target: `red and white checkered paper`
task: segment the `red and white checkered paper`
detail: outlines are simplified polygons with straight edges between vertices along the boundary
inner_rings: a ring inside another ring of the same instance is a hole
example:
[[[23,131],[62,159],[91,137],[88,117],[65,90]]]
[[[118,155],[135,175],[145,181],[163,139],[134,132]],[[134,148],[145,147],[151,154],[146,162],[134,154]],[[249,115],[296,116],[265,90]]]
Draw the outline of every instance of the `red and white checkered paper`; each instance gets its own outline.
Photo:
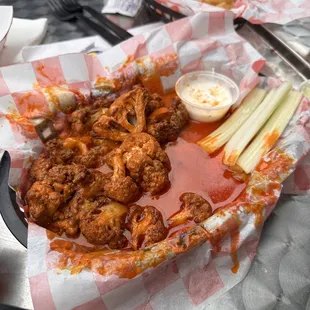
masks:
[[[235,18],[241,17],[254,24],[270,23],[285,24],[293,20],[310,16],[310,1],[306,0],[236,0],[234,6],[234,8],[230,10],[235,14]],[[200,0],[155,0],[158,2],[180,13],[188,16],[203,11],[208,12],[223,11],[224,9],[204,3]]]
[[[257,74],[265,62],[251,45],[236,34],[233,28],[233,14],[228,12],[200,13],[200,14],[166,25],[161,28],[135,37],[95,57],[79,54],[64,55],[23,64],[0,68],[0,123],[1,133],[0,140],[1,150],[9,149],[12,159],[10,182],[15,187],[22,185],[31,162],[40,152],[42,145],[35,133],[29,119],[46,115],[56,110],[47,88],[57,85],[69,90],[77,90],[86,95],[90,93],[99,77],[111,78],[120,77],[125,87],[138,75],[147,75],[158,69],[153,66],[154,60],[160,59],[162,68],[160,77],[164,91],[172,88],[180,75],[193,70],[214,69],[231,77],[238,83],[243,97],[259,82]],[[237,254],[240,265],[238,272],[234,275],[231,270],[234,264],[230,256],[230,236],[225,237],[221,244],[221,252],[215,252],[207,241],[185,254],[168,256],[156,269],[148,269],[133,279],[122,279],[115,276],[101,276],[92,270],[85,270],[72,276],[68,270],[56,270],[54,264],[59,255],[50,249],[50,242],[44,229],[34,224],[29,224],[28,237],[28,270],[32,296],[35,309],[192,309],[203,309],[213,298],[217,298],[244,278],[255,255],[261,228],[255,229],[255,214],[243,214],[242,206],[238,211],[243,220]],[[309,102],[305,100],[278,145],[294,158],[294,163],[309,151],[309,130],[306,126],[309,120]],[[219,225],[231,217],[230,208],[223,211],[224,216],[214,215],[203,224],[204,228],[211,232]],[[275,204],[273,199],[271,204],[266,207],[265,215],[269,214]],[[294,166],[281,177],[285,179]],[[279,190],[274,192],[275,200],[280,194]]]

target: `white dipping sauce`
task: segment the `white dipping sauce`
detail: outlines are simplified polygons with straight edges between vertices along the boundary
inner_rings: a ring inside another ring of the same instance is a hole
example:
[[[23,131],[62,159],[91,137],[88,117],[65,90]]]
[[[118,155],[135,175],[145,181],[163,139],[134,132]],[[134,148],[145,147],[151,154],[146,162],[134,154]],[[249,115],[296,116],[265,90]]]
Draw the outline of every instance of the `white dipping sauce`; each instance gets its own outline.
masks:
[[[218,83],[206,81],[200,79],[196,79],[198,80],[193,80],[185,84],[183,89],[181,93],[183,98],[188,101],[194,104],[201,105],[207,107],[214,107],[223,106],[228,104],[232,101],[232,97],[230,92],[227,88],[222,86]]]
[[[205,122],[213,122],[223,118],[232,105],[236,102],[239,97],[239,90],[237,85],[232,80],[225,76],[214,72],[204,71],[194,71],[186,74],[180,77],[176,84],[175,90],[177,94],[185,105],[189,113],[189,117],[193,120]]]

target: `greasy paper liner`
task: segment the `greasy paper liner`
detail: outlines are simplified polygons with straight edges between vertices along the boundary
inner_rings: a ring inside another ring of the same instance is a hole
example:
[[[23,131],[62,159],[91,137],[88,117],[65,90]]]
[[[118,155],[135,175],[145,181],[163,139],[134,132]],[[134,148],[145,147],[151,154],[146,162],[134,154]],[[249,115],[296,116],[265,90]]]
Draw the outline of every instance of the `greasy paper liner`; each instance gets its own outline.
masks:
[[[223,208],[199,226],[191,227],[179,231],[172,237],[141,251],[90,253],[83,247],[74,243],[79,241],[56,237],[37,225],[30,223],[28,233],[28,271],[33,301],[35,309],[201,309],[213,298],[218,297],[244,278],[255,254],[262,224],[274,206],[281,192],[281,183],[294,169],[297,162],[309,151],[309,102],[304,99],[296,114],[274,150],[267,155],[257,171],[252,174],[246,191],[237,201]],[[10,184],[21,192],[31,163],[38,155],[43,146],[30,119],[45,117],[52,118],[66,103],[67,98],[73,93],[80,97],[96,94],[116,94],[131,87],[133,83],[140,82],[154,91],[165,92],[173,88],[180,75],[195,70],[213,70],[231,77],[238,83],[243,98],[260,80],[257,75],[264,63],[262,57],[245,41],[233,31],[233,14],[228,12],[198,14],[135,37],[95,57],[79,54],[71,54],[8,67],[0,68],[0,109],[1,143],[1,149],[9,151],[12,158]],[[268,80],[263,87],[271,87],[274,81]],[[58,269],[60,265],[67,269]]]
[[[297,1],[291,0],[236,0],[234,6],[230,11],[234,13],[235,18],[241,17],[247,20],[251,23],[256,24],[268,23],[285,24],[293,20],[310,16],[310,2],[307,0],[301,0]],[[208,12],[223,11],[224,9],[204,3],[203,0],[156,0],[157,2],[182,14],[187,15],[192,15],[199,12]]]

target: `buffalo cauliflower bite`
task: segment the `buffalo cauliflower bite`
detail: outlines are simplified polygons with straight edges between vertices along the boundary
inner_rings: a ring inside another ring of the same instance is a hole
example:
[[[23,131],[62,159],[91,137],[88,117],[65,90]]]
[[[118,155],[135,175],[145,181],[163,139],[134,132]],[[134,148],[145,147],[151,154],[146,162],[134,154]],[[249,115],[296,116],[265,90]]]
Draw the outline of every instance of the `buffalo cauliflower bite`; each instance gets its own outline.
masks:
[[[163,106],[161,99],[157,94],[152,95],[144,88],[140,86],[135,86],[133,90],[123,94],[114,101],[104,115],[101,116],[93,125],[92,130],[95,135],[116,141],[124,141],[129,134],[130,133],[136,133],[146,131],[146,116],[150,114],[155,110]]]
[[[108,109],[104,108],[99,109],[95,109],[91,106],[87,106],[87,107],[82,108],[75,111],[71,114],[69,118],[69,122],[71,125],[71,134],[75,136],[79,135],[80,136],[86,134],[91,130],[92,126],[93,123],[98,120],[101,115],[105,115],[107,113]]]
[[[72,183],[76,185],[84,181],[89,175],[88,171],[85,167],[81,165],[77,165],[73,164],[74,165],[57,165],[52,168],[48,171],[47,178],[51,183],[59,183],[65,185]]]
[[[122,95],[114,101],[114,103],[110,106],[109,111],[111,117],[126,130],[132,133],[135,132],[141,132],[145,130],[146,126],[145,112],[146,102],[144,98],[144,92],[141,87],[137,87],[133,89],[133,90]],[[135,126],[129,122],[129,117],[135,117]]]
[[[65,233],[69,237],[77,237],[80,231],[79,224],[81,219],[85,218],[88,212],[92,211],[102,206],[103,205],[108,204],[112,201],[108,198],[103,196],[85,198],[82,191],[78,191],[73,197],[70,202],[62,206],[57,210],[53,216],[53,221],[47,228],[52,231],[59,234]]]
[[[108,108],[111,104],[112,102],[109,96],[93,96],[91,99],[91,106],[96,109],[99,108]]]
[[[88,168],[97,168],[101,166],[105,163],[104,156],[117,146],[113,141],[103,140],[102,142],[98,142],[99,139],[94,139],[89,136],[83,136],[81,137],[70,137],[63,139],[55,139],[47,143],[47,150],[51,161],[56,164],[69,164],[74,163],[83,165]]]
[[[92,199],[96,197],[103,196],[104,194],[104,187],[107,182],[109,182],[109,176],[97,170],[89,170],[91,176],[88,180],[87,184],[85,184],[81,192],[82,192],[83,197],[87,198],[88,199]]]
[[[103,115],[93,124],[92,129],[94,136],[105,137],[103,138],[109,139],[115,141],[122,141],[130,134],[124,130],[114,119],[108,116],[104,115]]]
[[[60,206],[69,200],[75,192],[77,190],[90,178],[89,173],[85,167],[76,165],[56,165],[50,169],[45,176],[43,181],[35,182],[27,193],[26,200],[29,206],[29,212],[34,221],[46,226],[52,219],[52,218]]]
[[[120,150],[116,149],[114,152],[113,150],[114,156],[110,158],[110,164],[113,169],[113,174],[106,174],[109,180],[104,186],[104,191],[107,196],[120,202],[126,203],[134,201],[139,197],[140,192],[138,187],[131,177],[126,176],[126,172],[124,163],[121,156]]]
[[[154,159],[151,165],[146,165],[141,171],[140,180],[139,178],[139,183],[143,190],[143,191],[148,192],[152,195],[160,194],[161,193],[167,189],[170,185],[169,177],[168,176],[168,172],[160,161]]]
[[[179,98],[175,98],[168,110],[163,108],[159,111],[155,111],[148,117],[147,124],[147,132],[151,135],[156,138],[159,143],[164,143],[176,140],[180,132],[185,126],[188,122],[189,116],[185,106],[180,100]]]
[[[145,89],[143,90],[149,94],[145,96],[146,100],[146,113],[147,117],[149,115],[156,110],[164,106],[163,105],[163,104],[161,96],[156,93],[152,94],[151,94]]]
[[[82,187],[84,183],[88,181],[90,177],[90,173],[84,166],[78,165],[56,165],[48,171],[47,177],[46,177],[45,181],[52,185],[55,191],[60,192],[63,196],[66,202],[78,188]]]
[[[30,177],[35,181],[41,181],[45,179],[48,173],[49,169],[51,169],[53,165],[51,160],[43,153],[41,153],[37,159],[33,162],[30,171]]]
[[[105,155],[111,151],[111,149],[107,149],[106,147],[103,147],[97,146],[92,148],[88,151],[86,155],[81,155],[75,156],[74,160],[73,161],[78,164],[82,165],[88,168],[95,168],[103,166],[105,162]]]
[[[147,206],[143,207],[136,205],[130,207],[128,215],[128,226],[131,233],[131,245],[134,250],[136,250],[142,247],[146,247],[157,242],[162,240],[166,238],[167,234],[167,230],[164,224],[162,214],[156,208],[152,206]]]
[[[69,122],[71,123],[71,129],[74,134],[84,135],[87,132],[91,129],[91,127],[88,122],[90,107],[86,107],[75,111],[71,114],[69,118]]]
[[[199,195],[194,193],[185,193],[179,198],[182,203],[180,211],[170,217],[168,221],[170,224],[170,228],[186,223],[189,221],[194,221],[195,223],[199,223],[209,218],[212,214],[212,208],[208,201],[203,198]]]
[[[163,163],[163,165],[170,171],[171,167],[170,161],[168,156],[154,137],[146,133],[135,133],[137,134],[132,134],[121,144],[120,149],[125,153],[129,153],[134,150],[140,150],[148,156],[153,160],[158,160]],[[124,157],[130,157],[129,155]]]
[[[145,192],[149,192],[153,195],[159,194],[169,187],[170,181],[169,183],[168,172],[171,168],[169,159],[167,155],[161,148],[158,142],[151,136],[145,133],[135,133],[126,138],[120,147],[107,155],[107,163],[111,165],[111,158],[113,159],[117,151],[120,154],[130,175],[141,187]]]
[[[79,226],[83,235],[84,235],[88,242],[97,245],[107,245],[113,249],[117,249],[125,247],[127,244],[127,238],[123,235],[125,227],[125,222],[127,211],[127,207],[121,204],[115,202],[111,202],[110,204],[105,205],[98,208],[94,208],[88,212],[84,214],[80,221]]]
[[[51,231],[58,234],[58,235],[62,235],[64,232],[68,238],[73,237],[73,238],[78,236],[80,231],[76,217],[71,217],[61,220],[53,220],[53,222],[49,225],[46,228]]]
[[[63,195],[55,191],[53,187],[47,183],[43,182],[35,182],[27,193],[26,196],[26,201],[28,205],[29,209],[30,217],[37,223],[43,226],[48,225],[51,221],[53,216],[58,209],[64,202]]]
[[[71,161],[75,154],[74,150],[72,149],[68,149],[63,147],[63,144],[62,139],[52,139],[46,143],[46,149],[49,157],[55,165],[56,164],[65,164]]]

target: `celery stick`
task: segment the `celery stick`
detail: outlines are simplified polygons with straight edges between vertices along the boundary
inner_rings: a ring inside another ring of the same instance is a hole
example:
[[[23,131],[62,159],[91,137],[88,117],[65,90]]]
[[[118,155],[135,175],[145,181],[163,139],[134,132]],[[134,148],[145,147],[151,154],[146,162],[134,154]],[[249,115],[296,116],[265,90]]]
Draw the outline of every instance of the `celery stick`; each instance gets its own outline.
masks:
[[[290,90],[292,86],[291,82],[284,82],[278,89],[274,89],[270,91],[263,101],[256,109],[253,113],[247,120],[238,130],[229,141],[226,145],[224,149],[223,163],[229,166],[234,166],[236,163],[240,155],[250,141],[268,119],[286,95]]]
[[[201,140],[196,142],[209,153],[211,153],[217,150],[226,143],[241,126],[248,118],[254,111],[264,98],[267,92],[264,89],[254,88],[245,98],[238,108],[234,112],[221,126],[209,135]]]
[[[283,103],[281,103],[264,126],[252,143],[248,147],[241,155],[237,163],[246,173],[250,173],[256,166],[264,155],[271,149],[278,139],[294,114],[302,98],[302,94],[298,92],[294,91],[290,91],[286,97]]]

